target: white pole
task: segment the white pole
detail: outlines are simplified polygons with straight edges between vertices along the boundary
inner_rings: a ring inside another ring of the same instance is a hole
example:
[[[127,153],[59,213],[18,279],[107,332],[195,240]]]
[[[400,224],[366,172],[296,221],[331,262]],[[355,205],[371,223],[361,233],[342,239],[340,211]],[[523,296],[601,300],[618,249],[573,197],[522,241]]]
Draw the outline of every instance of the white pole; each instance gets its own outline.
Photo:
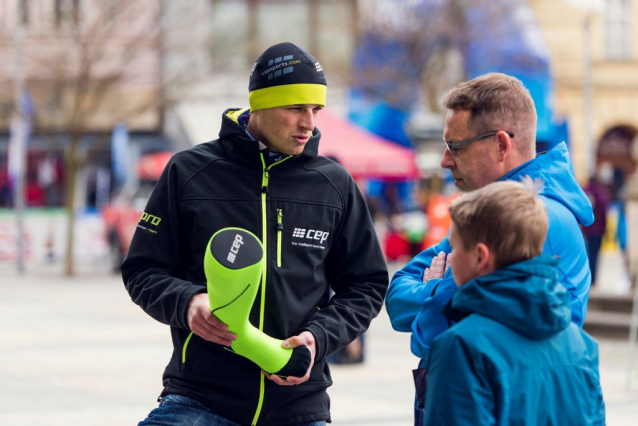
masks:
[[[24,23],[20,20],[14,36],[16,59],[15,82],[15,98],[18,121],[16,147],[17,155],[16,159],[18,166],[16,170],[14,192],[14,205],[17,221],[17,262],[18,270],[21,274],[25,272],[24,216],[25,204],[25,184],[24,180],[26,165],[26,114],[22,100],[24,89],[24,79],[22,65],[22,52],[25,35],[25,30]]]
[[[628,358],[626,375],[627,381],[627,389],[631,389],[635,382],[638,372],[636,369],[636,353],[638,345],[638,229],[635,228],[638,223],[638,170],[629,177],[627,184],[627,202],[626,200],[628,230],[629,232],[628,246],[629,260],[629,273],[632,279],[632,284],[634,292],[630,329]],[[633,150],[634,156],[638,156],[638,144],[634,143]]]
[[[634,291],[633,303],[630,327],[629,348],[629,354],[627,370],[627,375],[626,373],[627,381],[626,386],[628,390],[631,390],[634,382],[634,378],[638,373],[635,369],[636,351],[638,336],[638,274],[632,274],[632,280]]]
[[[593,70],[591,48],[591,36],[592,12],[588,11],[585,18],[583,31],[584,43],[583,42],[584,54],[583,87],[583,95],[584,109],[583,113],[584,125],[584,141],[588,149],[588,159],[587,166],[588,176],[594,176],[596,167],[596,158],[597,150],[593,127],[593,99],[594,95],[593,78]]]
[[[593,97],[594,92],[593,79],[593,72],[591,48],[591,28],[594,16],[604,12],[606,8],[605,0],[563,0],[568,4],[575,8],[582,10],[585,14],[585,19],[583,23],[583,35],[584,39],[583,46],[584,50],[583,55],[583,129],[584,133],[583,137],[583,141],[586,145],[587,159],[587,171],[590,176],[595,173],[596,161],[596,154],[597,150],[593,127]]]

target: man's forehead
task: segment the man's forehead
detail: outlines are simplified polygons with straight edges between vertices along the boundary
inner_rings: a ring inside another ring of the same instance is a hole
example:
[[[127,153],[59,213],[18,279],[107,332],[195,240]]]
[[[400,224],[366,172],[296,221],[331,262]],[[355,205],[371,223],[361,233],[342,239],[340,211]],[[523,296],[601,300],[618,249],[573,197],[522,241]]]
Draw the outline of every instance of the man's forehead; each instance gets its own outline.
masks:
[[[319,107],[323,107],[322,105],[314,104],[291,104],[293,105],[288,105],[283,107],[309,107],[314,108]]]
[[[254,111],[251,113],[257,113],[260,111],[283,111],[287,110],[291,108],[323,108],[323,106],[322,105],[314,104],[293,104],[289,105],[286,105],[269,108],[262,109],[260,110]]]
[[[445,119],[446,123],[451,122],[455,123],[455,124],[459,123],[466,124],[469,119],[471,114],[470,110],[460,109],[451,109],[447,111]]]
[[[446,114],[445,120],[444,131],[444,140],[450,141],[449,140],[450,137],[455,137],[458,135],[464,136],[463,135],[468,132],[468,122],[470,115],[470,110],[458,110],[448,110]]]

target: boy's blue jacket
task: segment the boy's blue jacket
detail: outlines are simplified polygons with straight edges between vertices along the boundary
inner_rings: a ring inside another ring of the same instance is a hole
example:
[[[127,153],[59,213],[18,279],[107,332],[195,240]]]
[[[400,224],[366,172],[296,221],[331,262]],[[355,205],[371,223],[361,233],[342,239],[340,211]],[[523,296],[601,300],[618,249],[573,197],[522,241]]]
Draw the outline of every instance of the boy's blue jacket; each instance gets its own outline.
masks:
[[[598,369],[598,346],[595,340],[571,322],[570,297],[567,291],[556,279],[556,258],[537,257],[498,270],[492,274],[477,278],[462,286],[453,296],[451,307],[467,316],[434,340],[427,364],[427,387],[424,425],[477,424],[581,425],[604,424],[605,414]]]
[[[547,207],[549,223],[548,237],[543,248],[543,256],[559,256],[558,271],[558,281],[569,291],[572,321],[581,327],[586,314],[588,295],[591,278],[584,240],[579,225],[587,226],[593,223],[593,211],[589,199],[576,181],[566,145],[562,143],[551,150],[522,165],[503,176],[500,180],[520,180],[526,176],[541,179],[545,185],[541,198]],[[430,265],[432,258],[442,251],[450,254],[451,248],[446,238],[438,244],[429,248],[418,255],[393,277],[386,296],[386,306],[393,328],[398,331],[412,332],[411,349],[418,358],[426,359],[433,339],[450,327],[442,313],[442,309],[449,301],[457,288],[449,271],[443,279],[430,280],[427,284],[422,282],[423,272]]]

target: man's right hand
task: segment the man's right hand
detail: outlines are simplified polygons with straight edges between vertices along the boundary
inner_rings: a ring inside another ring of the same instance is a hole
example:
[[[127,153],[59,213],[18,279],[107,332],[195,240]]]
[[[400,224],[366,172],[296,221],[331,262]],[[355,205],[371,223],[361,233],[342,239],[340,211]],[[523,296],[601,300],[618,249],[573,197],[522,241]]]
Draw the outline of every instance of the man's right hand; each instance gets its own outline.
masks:
[[[210,306],[208,296],[205,292],[193,296],[190,302],[187,315],[187,321],[190,328],[195,334],[204,339],[224,346],[231,347],[231,341],[236,340],[236,335],[228,331],[228,326],[222,322],[210,312]]]

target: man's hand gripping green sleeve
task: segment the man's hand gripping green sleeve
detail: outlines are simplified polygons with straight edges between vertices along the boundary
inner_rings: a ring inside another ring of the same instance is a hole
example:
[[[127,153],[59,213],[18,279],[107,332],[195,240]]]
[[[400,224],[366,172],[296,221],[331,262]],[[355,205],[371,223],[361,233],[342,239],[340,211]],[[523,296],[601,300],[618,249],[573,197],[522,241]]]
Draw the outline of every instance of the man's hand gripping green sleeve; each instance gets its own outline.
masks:
[[[249,314],[256,297],[262,275],[263,262],[265,262],[263,247],[255,235],[241,228],[226,228],[217,232],[211,237],[205,254],[204,263],[211,312],[229,327],[229,330],[238,337],[231,344],[232,351],[251,360],[268,373],[283,376],[301,377],[305,375],[311,362],[310,352],[305,345],[292,349],[286,349],[281,346],[282,341],[268,336],[250,323]]]

